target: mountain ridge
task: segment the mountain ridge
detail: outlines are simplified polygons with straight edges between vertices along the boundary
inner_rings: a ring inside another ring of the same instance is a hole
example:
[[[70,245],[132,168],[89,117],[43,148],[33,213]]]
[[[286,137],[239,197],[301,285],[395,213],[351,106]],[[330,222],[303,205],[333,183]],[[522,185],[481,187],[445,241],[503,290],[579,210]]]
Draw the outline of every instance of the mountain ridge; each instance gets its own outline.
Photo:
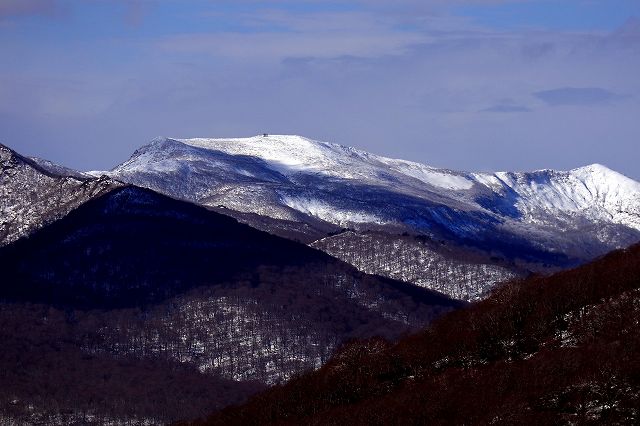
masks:
[[[539,193],[548,205],[539,204],[533,207],[550,207],[564,213],[572,213],[591,207],[589,195],[596,196],[600,193],[598,185],[608,181],[638,195],[640,191],[640,183],[603,165],[596,163],[565,171],[542,169],[530,172],[461,172],[428,166],[420,163],[384,157],[353,148],[327,142],[320,142],[298,136],[272,135],[246,138],[216,139],[195,138],[187,139],[156,138],[153,142],[138,149],[129,160],[114,168],[110,173],[115,176],[138,170],[148,172],[155,167],[165,167],[169,170],[176,166],[169,155],[163,158],[161,151],[170,149],[169,144],[179,144],[206,151],[261,159],[273,174],[269,177],[252,175],[248,170],[236,169],[236,173],[249,177],[262,178],[275,183],[282,180],[283,176],[290,179],[298,172],[312,172],[329,177],[347,179],[351,181],[366,181],[389,186],[393,183],[391,178],[403,175],[409,178],[405,184],[412,190],[416,181],[429,185],[430,189],[437,188],[452,191],[448,193],[433,194],[423,188],[422,198],[445,197],[453,205],[461,201],[466,202],[466,209],[485,209],[481,204],[469,205],[469,200],[453,195],[459,191],[466,191],[476,186],[483,190],[491,189],[495,190],[523,192],[527,190],[534,193],[542,183],[560,184],[569,179],[574,187],[582,184],[587,193],[567,194],[559,190]],[[617,211],[604,208],[614,222],[640,230],[640,210],[631,212],[630,217],[616,218]],[[192,151],[180,160],[184,163],[189,160],[189,155],[197,157],[198,151]],[[383,165],[396,176],[384,176]],[[572,194],[576,199],[573,203],[566,201]],[[615,204],[618,200],[609,201]]]
[[[215,209],[224,207],[224,212],[260,229],[283,236],[295,233],[297,239],[311,244],[346,230],[389,234],[393,239],[384,238],[389,244],[404,245],[403,234],[456,246],[462,250],[484,253],[487,265],[492,265],[494,257],[535,272],[542,272],[574,266],[617,248],[625,247],[640,240],[640,183],[597,163],[568,171],[542,170],[531,172],[472,173],[441,169],[410,161],[392,159],[341,145],[288,135],[264,135],[245,138],[215,139],[196,138],[184,139],[157,138],[135,151],[131,158],[105,174],[116,179]],[[357,263],[361,270],[394,277],[390,268],[373,259],[371,264]],[[352,257],[334,244],[330,254],[345,260]],[[473,292],[462,292],[476,298],[479,288],[473,284]],[[421,279],[413,282],[433,288],[437,287]],[[426,256],[434,260],[438,253]]]
[[[43,160],[35,160],[21,155],[5,145],[0,144],[0,246],[13,242],[61,218],[85,202],[122,185],[122,183],[103,175],[95,177],[76,172]]]
[[[474,173],[440,169],[411,161],[392,159],[341,145],[288,135],[264,135],[247,138],[219,139],[175,139],[159,137],[136,150],[130,158],[110,171],[78,173],[42,160],[19,160],[25,170],[36,170],[41,174],[30,177],[36,182],[40,176],[55,176],[75,182],[85,179],[109,180],[108,187],[128,184],[151,189],[172,198],[198,204],[270,233],[312,245],[367,272],[404,280],[439,291],[460,284],[454,281],[461,267],[467,271],[465,284],[451,295],[464,295],[465,300],[475,299],[497,283],[530,271],[545,273],[577,265],[614,249],[627,246],[640,240],[640,183],[597,163],[566,171],[545,169],[531,172]],[[15,231],[13,238],[28,234],[39,222],[36,216],[54,217],[45,207],[34,215],[33,227]],[[404,274],[401,270],[429,264],[433,268],[425,273]],[[364,259],[360,255],[371,248],[384,255]],[[485,259],[469,263],[471,269],[461,264],[455,257]],[[7,187],[29,186],[30,182],[26,177]],[[395,247],[394,252],[375,249],[386,245]],[[5,201],[10,212],[12,200],[9,196]],[[7,221],[18,223],[24,215]],[[437,264],[446,265],[444,274]]]

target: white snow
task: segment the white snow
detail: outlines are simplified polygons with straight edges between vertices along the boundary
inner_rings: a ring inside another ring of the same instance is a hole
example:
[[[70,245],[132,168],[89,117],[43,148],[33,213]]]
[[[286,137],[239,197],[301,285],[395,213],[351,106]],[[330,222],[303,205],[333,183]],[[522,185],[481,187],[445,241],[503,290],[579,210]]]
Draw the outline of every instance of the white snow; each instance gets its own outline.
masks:
[[[473,183],[464,177],[451,174],[439,173],[435,172],[428,175],[423,181],[442,188],[456,190],[465,190],[470,189],[473,185]]]
[[[440,170],[434,168],[423,164],[402,160],[391,159],[382,157],[376,157],[379,161],[387,165],[394,170],[407,176],[415,178],[423,182],[440,188],[454,190],[468,190],[473,186],[473,182],[456,172]]]
[[[300,170],[313,170],[330,173],[336,161],[330,150],[325,148],[322,144],[300,136],[280,135],[258,136],[248,138],[214,139],[197,138],[191,139],[178,139],[183,143],[197,147],[220,151],[234,155],[245,155],[263,159],[275,169],[285,173]]]
[[[288,197],[284,196],[282,200],[283,204],[295,210],[305,213],[323,220],[343,226],[355,223],[364,223],[385,224],[384,220],[372,214],[362,211],[337,208],[328,203],[317,199],[300,197]]]
[[[467,173],[435,168],[419,163],[383,157],[352,148],[293,135],[270,135],[245,138],[210,139],[206,138],[184,139],[159,139],[138,151],[132,158],[109,173],[113,177],[152,188],[179,198],[218,204],[231,187],[247,194],[243,199],[243,210],[280,217],[290,208],[342,226],[352,223],[382,223],[381,218],[367,211],[367,194],[347,205],[326,196],[320,188],[308,188],[307,176],[316,175],[332,185],[339,181],[348,189],[355,183],[421,199],[429,203],[443,203],[460,211],[472,211],[496,214],[477,202],[479,197],[512,203],[520,218],[504,217],[499,218],[517,226],[521,223],[536,226],[549,226],[549,217],[561,217],[564,223],[585,221],[625,225],[640,231],[640,184],[601,165],[596,164],[568,171],[543,170],[525,173],[500,172],[494,173]],[[248,158],[262,160],[247,168],[238,163]],[[298,194],[304,192],[304,197],[283,197],[279,194]],[[275,176],[284,176],[287,182],[280,181]],[[217,177],[206,178],[216,171]],[[288,190],[281,191],[282,184]],[[261,194],[256,199],[252,194]]]
[[[640,183],[635,181],[600,164],[594,164],[567,171],[542,170],[526,173],[498,172],[494,174],[484,174],[480,173],[471,175],[477,182],[498,193],[509,191],[517,196],[516,208],[524,215],[525,222],[536,222],[542,214],[559,215],[557,214],[578,215],[590,220],[601,221],[625,225],[640,231]]]

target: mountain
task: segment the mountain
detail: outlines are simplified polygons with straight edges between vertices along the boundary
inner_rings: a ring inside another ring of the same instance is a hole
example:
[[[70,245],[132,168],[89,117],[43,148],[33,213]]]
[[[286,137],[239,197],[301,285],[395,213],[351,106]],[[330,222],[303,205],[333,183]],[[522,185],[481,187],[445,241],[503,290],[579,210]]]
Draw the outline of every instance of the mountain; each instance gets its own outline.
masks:
[[[246,139],[157,139],[111,172],[77,172],[41,159],[28,158],[0,145],[0,329],[0,423],[82,424],[91,423],[164,423],[196,417],[244,401],[251,394],[272,384],[277,387],[241,408],[228,410],[211,418],[212,423],[270,421],[325,423],[334,417],[348,423],[405,422],[441,419],[522,422],[518,413],[534,413],[541,424],[561,411],[570,421],[587,419],[628,420],[637,398],[635,353],[639,247],[619,252],[588,265],[545,278],[531,272],[549,272],[579,265],[613,247],[627,246],[640,238],[637,183],[598,164],[566,172],[500,173],[461,173],[377,156],[350,148],[291,136],[266,136]],[[433,328],[395,344],[397,339],[421,329],[446,314]],[[458,394],[477,403],[460,406]],[[465,301],[487,298],[470,306]]]
[[[393,339],[424,326],[440,315],[465,305],[440,294],[391,279],[367,275],[317,249],[252,228],[222,214],[142,188],[125,185],[86,202],[62,218],[24,238],[0,248],[0,318],[7,352],[14,355],[1,358],[0,389],[6,384],[23,407],[31,405],[46,419],[53,415],[46,409],[62,405],[77,417],[97,412],[145,419],[153,402],[137,393],[134,400],[119,405],[115,389],[126,388],[128,365],[142,365],[149,360],[147,373],[156,380],[161,380],[159,367],[164,363],[177,370],[174,386],[181,389],[191,379],[202,389],[206,375],[220,385],[207,397],[200,392],[193,403],[171,404],[154,419],[167,421],[198,412],[206,401],[237,402],[248,395],[247,390],[257,388],[242,383],[274,384],[307,370],[317,368],[346,340],[381,335]],[[46,365],[56,365],[56,372],[73,369],[59,351],[80,362],[88,377],[101,377],[95,370],[103,365],[116,370],[105,401],[91,405],[88,394],[79,393],[88,380],[48,395],[38,390],[62,375],[33,375],[28,371],[46,371]],[[27,363],[20,353],[35,354],[40,347],[44,360]],[[23,377],[24,383],[16,389],[16,378]],[[10,404],[0,409],[5,415],[11,408]],[[34,324],[33,328],[15,325],[24,323]]]
[[[616,248],[624,247],[640,240],[640,184],[601,165],[593,165],[569,171],[544,170],[528,173],[468,173],[430,167],[422,164],[382,157],[356,149],[294,136],[259,136],[245,139],[158,139],[136,151],[130,159],[106,174],[116,179],[216,209],[260,229],[308,243],[352,264],[365,271],[402,279],[469,300],[479,297],[498,282],[533,271],[546,272],[577,265]],[[469,264],[478,280],[464,280],[459,291],[448,292],[447,288],[459,284],[449,279],[437,283],[429,278],[434,272],[419,276],[399,275],[394,272],[393,260],[400,258],[404,265],[412,265],[417,249],[423,264],[452,264],[442,276],[454,276],[460,258],[476,259]],[[398,247],[393,258],[375,258],[354,262],[351,250],[362,242],[363,238],[377,246],[390,245]]]
[[[257,395],[244,405],[225,409],[196,424],[217,425],[331,425],[512,424],[637,424],[640,401],[640,331],[637,325],[640,312],[640,244],[625,250],[614,252],[589,264],[548,277],[534,277],[502,287],[480,302],[446,315],[424,331],[393,344],[380,339],[371,339],[346,345],[320,369]]]
[[[0,246],[7,244],[31,233],[37,229],[62,217],[78,206],[91,199],[122,185],[105,176],[94,177],[59,166],[44,160],[27,158],[0,144]]]

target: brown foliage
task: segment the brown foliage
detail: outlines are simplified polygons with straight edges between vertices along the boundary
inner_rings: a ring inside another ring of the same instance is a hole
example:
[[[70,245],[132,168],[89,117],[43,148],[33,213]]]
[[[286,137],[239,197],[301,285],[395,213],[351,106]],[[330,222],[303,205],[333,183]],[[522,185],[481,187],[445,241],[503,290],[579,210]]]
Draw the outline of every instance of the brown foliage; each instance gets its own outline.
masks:
[[[536,277],[508,284],[496,290],[489,298],[466,309],[450,313],[423,332],[391,345],[375,340],[351,343],[321,369],[254,397],[247,404],[218,412],[204,422],[211,425],[258,424],[566,424],[637,423],[640,403],[640,338],[638,320],[640,309],[640,245],[610,254],[590,264],[548,277]]]

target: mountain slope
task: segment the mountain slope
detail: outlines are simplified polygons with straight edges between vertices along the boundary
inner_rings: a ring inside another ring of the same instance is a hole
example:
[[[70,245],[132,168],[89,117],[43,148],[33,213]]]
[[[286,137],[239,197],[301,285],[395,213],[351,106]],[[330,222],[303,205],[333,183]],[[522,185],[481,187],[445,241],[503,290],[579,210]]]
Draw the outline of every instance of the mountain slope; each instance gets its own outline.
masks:
[[[489,290],[500,283],[528,275],[527,269],[500,259],[451,245],[445,245],[427,238],[407,235],[392,235],[382,232],[361,232],[348,231],[326,237],[311,243],[312,246],[353,265],[363,272],[378,274],[442,292],[456,299],[470,301],[484,297]]]
[[[72,210],[90,199],[105,193],[121,185],[105,176],[96,178],[66,169],[46,161],[26,158],[0,144],[0,246],[7,244],[31,233],[37,229],[62,217]]]
[[[157,358],[115,357],[107,353],[88,353],[79,343],[82,326],[95,317],[96,313],[59,310],[46,305],[0,303],[0,340],[3,346],[0,355],[0,425],[45,425],[166,424],[179,418],[192,418],[205,415],[214,407],[222,408],[230,404],[243,402],[250,395],[264,387],[257,383],[239,382],[202,373],[192,366]]]
[[[323,425],[346,424],[360,425],[377,424],[637,424],[640,399],[640,335],[638,325],[640,310],[640,244],[628,249],[612,253],[592,263],[548,277],[535,277],[500,288],[487,299],[468,308],[446,315],[431,327],[394,345],[375,339],[347,345],[321,369],[258,395],[242,406],[223,410],[201,423],[210,425],[293,424]]]
[[[467,212],[483,212],[487,210],[505,217],[517,218],[522,223],[535,224],[549,216],[577,216],[585,219],[617,224],[640,230],[640,184],[601,165],[593,165],[566,172],[546,170],[529,173],[463,173],[434,168],[417,163],[380,157],[366,152],[334,144],[314,141],[296,136],[270,136],[242,139],[159,139],[137,151],[131,159],[113,170],[112,174],[129,180],[138,179],[152,183],[154,177],[173,176],[164,192],[206,204],[227,199],[222,191],[224,184],[235,183],[242,196],[248,187],[256,190],[249,195],[270,201],[261,212],[255,202],[249,205],[250,211],[287,219],[296,219],[295,213],[290,209],[341,225],[399,223],[418,226],[390,209],[372,209],[373,200],[364,199],[363,193],[355,193],[350,205],[340,206],[341,197],[328,198],[332,184],[348,183],[360,190],[382,188],[393,194],[412,196],[423,202],[425,207],[444,205]],[[299,189],[311,179],[326,184],[311,190],[309,196]],[[235,204],[226,206],[238,210],[248,208],[236,197]],[[286,191],[297,186],[296,194]],[[189,176],[189,181],[175,179]]]

